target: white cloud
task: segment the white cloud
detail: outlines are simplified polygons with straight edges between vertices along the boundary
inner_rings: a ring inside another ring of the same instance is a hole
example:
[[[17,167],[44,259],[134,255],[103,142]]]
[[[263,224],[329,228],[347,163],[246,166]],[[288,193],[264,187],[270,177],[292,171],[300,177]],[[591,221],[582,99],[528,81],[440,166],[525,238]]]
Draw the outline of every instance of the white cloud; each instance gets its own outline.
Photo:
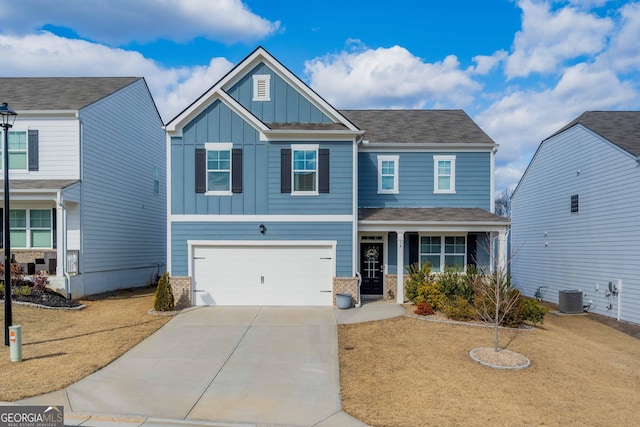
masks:
[[[224,58],[213,58],[207,66],[172,68],[165,68],[153,61],[144,57],[138,52],[116,49],[85,41],[68,39],[46,32],[22,37],[0,35],[0,55],[3,59],[0,72],[4,76],[138,76],[145,77],[162,117],[166,121],[181,111],[222,77],[233,65]]]
[[[352,51],[316,58],[305,63],[305,71],[311,86],[337,108],[376,108],[380,107],[401,108],[418,108],[438,106],[467,105],[473,98],[472,94],[479,89],[480,85],[469,77],[468,73],[460,69],[460,65],[456,57],[452,55],[446,57],[442,62],[426,63],[400,46],[388,48],[369,49],[362,47]]]
[[[80,36],[91,40],[112,45],[125,44],[132,41],[139,42],[146,42],[164,38],[179,42],[183,42],[200,36],[213,40],[229,43],[244,41],[254,41],[270,35],[279,29],[280,21],[272,22],[255,14],[240,0],[114,0],[104,1],[66,0],[62,3],[48,0],[22,0],[4,3],[0,11],[0,26],[4,32],[14,34],[27,34],[42,28],[46,24],[70,28]]]
[[[597,62],[601,67],[613,69],[619,72],[630,72],[640,70],[640,37],[640,3],[630,3],[620,9],[620,23],[617,25],[615,34],[611,38],[610,48],[598,58]]]
[[[521,0],[517,3],[522,10],[522,30],[516,33],[513,45],[513,52],[506,61],[505,73],[509,78],[520,77],[525,77],[532,73],[554,73],[563,65],[566,60],[577,58],[583,55],[596,55],[606,47],[607,38],[615,25],[610,18],[601,18],[595,15],[580,11],[573,7],[565,7],[552,12],[550,2],[538,2],[531,0]]]
[[[472,70],[474,72],[481,75],[486,75],[496,67],[499,63],[503,61],[508,57],[508,53],[504,50],[500,50],[489,56],[483,55],[479,55],[472,58],[476,65]]]

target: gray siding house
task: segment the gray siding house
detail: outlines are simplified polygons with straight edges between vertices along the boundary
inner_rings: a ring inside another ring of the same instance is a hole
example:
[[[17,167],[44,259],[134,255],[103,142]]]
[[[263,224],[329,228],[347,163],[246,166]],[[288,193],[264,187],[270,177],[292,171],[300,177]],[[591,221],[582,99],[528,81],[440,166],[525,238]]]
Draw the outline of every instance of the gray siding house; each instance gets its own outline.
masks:
[[[146,284],[166,263],[166,158],[162,122],[144,79],[139,77],[97,78],[71,78],[0,78],[0,101],[5,102],[19,114],[9,135],[11,242],[16,261],[24,265],[26,272],[46,271],[53,286],[75,297]]]
[[[591,111],[585,113],[542,142],[512,196],[512,274],[514,283],[528,296],[534,296],[537,290],[546,301],[559,303],[559,290],[580,290],[583,295],[583,304],[592,312],[635,323],[640,322],[640,111]]]
[[[165,126],[169,174],[167,257],[173,282],[180,297],[195,305],[332,305],[336,293],[367,294],[404,301],[404,271],[411,262],[429,262],[434,270],[442,272],[446,264],[464,270],[470,264],[492,265],[506,261],[505,239],[509,221],[493,213],[493,165],[497,145],[462,111],[423,111],[337,110],[261,47],[257,49]],[[500,242],[498,252],[491,251],[492,242]]]

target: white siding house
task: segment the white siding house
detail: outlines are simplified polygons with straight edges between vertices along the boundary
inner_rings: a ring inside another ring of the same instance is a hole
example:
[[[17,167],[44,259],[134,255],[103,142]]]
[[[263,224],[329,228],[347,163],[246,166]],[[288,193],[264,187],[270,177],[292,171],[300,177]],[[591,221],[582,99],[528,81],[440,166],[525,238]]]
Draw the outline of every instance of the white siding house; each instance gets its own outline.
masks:
[[[41,271],[48,273],[52,285],[75,297],[146,284],[166,263],[166,162],[162,122],[144,79],[137,77],[112,78],[0,78],[0,102],[6,102],[19,114],[9,134],[11,237],[11,251],[17,262],[24,265],[26,272]]]
[[[559,303],[559,290],[582,290],[584,307],[592,312],[635,323],[640,322],[640,112],[586,112],[558,132],[542,142],[512,196],[512,281],[528,296],[534,296],[539,290],[544,300]]]

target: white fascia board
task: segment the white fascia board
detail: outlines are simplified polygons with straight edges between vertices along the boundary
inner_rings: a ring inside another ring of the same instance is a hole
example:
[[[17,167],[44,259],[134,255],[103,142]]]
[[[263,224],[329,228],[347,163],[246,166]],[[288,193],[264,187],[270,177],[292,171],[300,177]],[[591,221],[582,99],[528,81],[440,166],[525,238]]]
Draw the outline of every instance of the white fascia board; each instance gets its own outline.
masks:
[[[315,105],[326,115],[334,120],[343,124],[351,131],[359,131],[359,129],[337,110],[316,93],[297,76],[290,71],[277,60],[261,47],[259,47],[230,73],[221,80],[218,84],[222,88],[227,89],[236,83],[251,69],[261,62],[264,62],[284,80],[292,86],[297,88],[303,95],[308,100]]]
[[[220,90],[211,94],[205,98],[201,98],[197,104],[193,104],[180,116],[165,126],[165,131],[171,136],[182,136],[182,125],[192,120],[214,102],[219,99],[222,102],[235,113],[257,130],[260,134],[260,139],[264,139],[264,134],[269,128],[224,91]]]
[[[311,247],[334,247],[337,245],[337,241],[333,240],[258,240],[187,240],[187,244],[190,246],[250,246],[269,247],[288,246]]]
[[[20,118],[42,116],[58,116],[73,117],[77,117],[79,113],[79,110],[16,110],[16,113],[18,113],[17,122]]]
[[[436,143],[367,143],[359,145],[359,151],[363,152],[368,151],[385,152],[383,151],[398,152],[424,151],[435,152],[461,151],[476,152],[484,152],[493,150],[498,144],[472,143],[457,143],[452,144]]]
[[[263,131],[263,133],[267,141],[279,141],[314,140],[324,140],[347,141],[352,142],[355,136],[363,135],[364,131],[327,130],[310,130],[306,131],[298,130],[274,130]]]
[[[394,231],[400,229],[405,231],[420,232],[437,232],[494,232],[505,231],[509,227],[511,223],[500,222],[490,223],[485,222],[477,223],[455,222],[447,223],[404,221],[391,222],[367,221],[359,221],[358,225],[360,232],[373,232]]]
[[[236,222],[240,223],[247,222],[262,222],[266,223],[275,222],[354,222],[355,215],[205,215],[207,214],[199,215],[169,215],[170,222]]]

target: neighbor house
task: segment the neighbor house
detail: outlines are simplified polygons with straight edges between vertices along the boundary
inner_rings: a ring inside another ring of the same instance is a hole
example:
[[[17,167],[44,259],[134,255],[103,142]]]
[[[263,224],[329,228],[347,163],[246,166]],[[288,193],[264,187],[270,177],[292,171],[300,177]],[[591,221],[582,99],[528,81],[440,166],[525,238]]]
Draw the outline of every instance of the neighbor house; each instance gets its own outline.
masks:
[[[166,125],[169,184],[168,199],[168,261],[175,292],[193,305],[332,305],[336,293],[349,292],[356,298],[361,275],[363,294],[388,297],[404,302],[404,270],[409,263],[429,262],[434,271],[443,271],[446,265],[463,270],[473,263],[489,269],[495,263],[503,266],[506,258],[505,239],[509,221],[492,213],[494,158],[497,146],[463,111],[337,110],[263,49],[257,49]],[[490,249],[498,246],[499,255]]]
[[[51,285],[75,297],[146,284],[166,263],[166,160],[164,146],[165,137],[162,122],[144,79],[136,77],[100,78],[0,78],[0,102],[5,102],[19,114],[8,134],[10,203],[10,226],[11,252],[29,275],[38,270],[48,274]]]
[[[596,313],[640,324],[640,111],[593,111],[586,112],[541,143],[512,196],[512,269],[513,281],[527,296],[536,296],[555,303],[560,302],[560,291],[580,291],[584,308]]]

